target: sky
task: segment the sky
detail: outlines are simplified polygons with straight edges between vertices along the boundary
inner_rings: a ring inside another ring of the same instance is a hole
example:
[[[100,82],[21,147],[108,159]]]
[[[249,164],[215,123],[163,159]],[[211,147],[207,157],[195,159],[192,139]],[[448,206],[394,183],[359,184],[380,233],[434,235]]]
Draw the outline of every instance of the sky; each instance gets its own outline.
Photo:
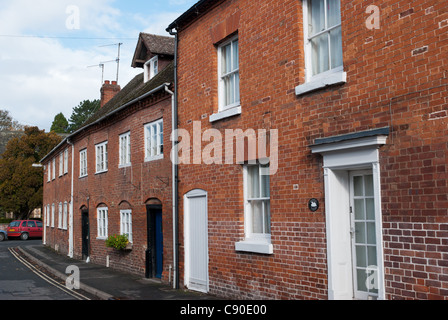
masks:
[[[9,111],[13,119],[26,126],[36,126],[48,132],[56,115],[61,112],[69,120],[73,109],[85,100],[99,99],[103,75],[100,64],[104,62],[104,80],[117,80],[117,68],[118,48],[120,48],[120,57],[118,81],[122,88],[137,74],[143,69],[133,69],[131,65],[138,38],[140,32],[169,36],[165,30],[168,25],[197,2],[197,0],[94,0],[0,0],[0,109]]]

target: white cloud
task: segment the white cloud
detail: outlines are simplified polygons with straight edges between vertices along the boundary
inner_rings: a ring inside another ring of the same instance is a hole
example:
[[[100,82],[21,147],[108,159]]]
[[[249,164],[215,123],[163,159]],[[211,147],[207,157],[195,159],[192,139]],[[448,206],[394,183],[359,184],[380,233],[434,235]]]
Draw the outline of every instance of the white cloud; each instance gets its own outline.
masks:
[[[37,37],[0,37],[0,109],[7,109],[16,120],[25,125],[35,125],[48,131],[56,114],[61,112],[69,119],[73,108],[86,98],[91,100],[100,98],[101,71],[99,67],[87,68],[87,66],[99,64],[104,61],[115,60],[117,56],[117,46],[99,47],[100,44],[111,44],[119,41],[108,40],[84,42],[79,40],[66,40]],[[61,1],[40,0],[36,1],[23,0],[5,1],[0,0],[0,35],[49,35],[83,37],[110,37],[123,36],[130,28],[125,28],[120,22],[121,12],[108,5],[112,2],[108,0],[92,1],[83,0]],[[130,67],[136,41],[127,40],[121,48],[120,75],[119,83],[122,87],[128,83],[136,73],[141,72]],[[75,32],[66,29],[66,20],[69,16],[66,12],[66,8],[70,3],[80,7],[80,29]],[[104,80],[116,80],[116,62],[105,64]],[[131,35],[137,39],[138,33]]]

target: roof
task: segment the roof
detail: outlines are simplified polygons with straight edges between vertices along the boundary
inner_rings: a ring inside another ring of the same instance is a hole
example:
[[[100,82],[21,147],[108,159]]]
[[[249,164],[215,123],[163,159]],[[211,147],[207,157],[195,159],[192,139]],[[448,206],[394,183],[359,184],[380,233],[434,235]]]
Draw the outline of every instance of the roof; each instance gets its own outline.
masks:
[[[42,162],[61,146],[81,132],[94,124],[99,123],[118,112],[150,95],[154,94],[174,82],[174,63],[172,63],[162,70],[150,80],[144,84],[144,74],[142,73],[136,76],[118,93],[107,103],[94,114],[76,131],[68,136],[48,154],[40,161]]]
[[[155,54],[164,54],[174,56],[174,38],[172,37],[163,36],[145,33],[140,33],[140,38],[143,42],[148,50]]]
[[[167,31],[169,32],[174,29],[178,29],[183,27],[193,21],[198,17],[206,13],[210,9],[224,0],[200,0],[168,26]]]
[[[147,61],[148,51],[153,55],[161,55],[174,56],[175,46],[175,40],[173,37],[163,36],[146,33],[140,33],[139,38],[132,62],[132,67],[142,67],[145,61]]]

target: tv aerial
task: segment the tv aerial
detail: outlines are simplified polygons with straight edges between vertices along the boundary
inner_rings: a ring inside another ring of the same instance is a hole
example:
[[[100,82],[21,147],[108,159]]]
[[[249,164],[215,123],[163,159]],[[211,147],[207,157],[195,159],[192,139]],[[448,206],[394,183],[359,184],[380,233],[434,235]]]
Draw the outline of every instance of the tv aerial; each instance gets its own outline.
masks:
[[[105,83],[104,82],[104,72],[105,64],[107,63],[116,62],[117,64],[116,82],[118,83],[119,75],[120,56],[120,52],[121,46],[123,43],[119,43],[115,44],[112,44],[100,46],[100,47],[115,46],[115,45],[118,46],[118,55],[116,59],[115,60],[111,60],[98,63],[100,64],[88,66],[88,68],[96,67],[100,67],[102,70],[102,77],[101,84]]]

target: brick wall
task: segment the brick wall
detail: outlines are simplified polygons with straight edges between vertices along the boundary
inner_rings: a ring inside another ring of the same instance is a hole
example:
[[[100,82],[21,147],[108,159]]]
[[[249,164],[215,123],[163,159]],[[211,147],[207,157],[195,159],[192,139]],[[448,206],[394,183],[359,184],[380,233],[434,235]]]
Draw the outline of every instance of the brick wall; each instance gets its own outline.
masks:
[[[181,165],[180,170],[180,197],[192,189],[201,188],[208,191],[209,236],[209,274],[210,292],[229,297],[291,299],[327,299],[327,262],[323,173],[321,156],[312,155],[308,146],[313,144],[315,139],[388,126],[391,131],[387,145],[380,149],[380,154],[386,293],[387,299],[446,299],[448,295],[447,267],[447,150],[448,146],[447,113],[447,61],[443,53],[447,51],[446,7],[439,1],[431,0],[406,3],[384,0],[380,5],[380,29],[369,29],[365,26],[367,5],[362,1],[341,1],[344,69],[347,73],[347,83],[300,96],[295,95],[295,87],[304,82],[305,73],[303,39],[302,9],[300,1],[235,1],[221,2],[179,32],[179,126],[193,134],[193,123],[200,120],[202,129],[279,129],[279,166],[277,174],[271,177],[271,227],[274,254],[269,256],[235,252],[234,243],[244,238],[242,171],[241,165]],[[209,116],[218,111],[217,60],[216,42],[229,35],[238,28],[240,55],[240,88],[242,115],[210,123]],[[307,200],[316,197],[322,204],[317,213],[309,213]],[[182,223],[180,241],[183,246]],[[180,213],[184,205],[180,200]]]
[[[91,260],[105,265],[107,255],[110,260],[110,266],[135,273],[144,274],[145,269],[146,231],[146,203],[152,199],[159,199],[163,204],[164,268],[163,278],[167,281],[169,268],[172,263],[172,225],[171,202],[171,164],[169,156],[169,147],[165,151],[163,160],[144,162],[144,124],[163,118],[164,122],[164,132],[171,132],[171,97],[164,96],[160,102],[148,101],[143,101],[140,107],[130,108],[116,117],[113,117],[101,126],[89,131],[88,135],[81,137],[76,143],[76,153],[87,147],[89,176],[77,180],[77,193],[75,197],[75,219],[81,220],[80,210],[83,206],[89,208]],[[105,246],[105,241],[97,239],[97,207],[103,204],[108,207],[108,235],[120,234],[120,209],[132,209],[133,239],[133,247],[132,251],[125,253],[118,252]],[[95,174],[95,161],[91,160],[95,153],[95,144],[108,140],[109,169],[107,173]],[[118,135],[131,131],[131,167],[118,168],[119,144]],[[81,224],[76,224],[75,229],[75,254],[80,257],[82,253],[81,231]],[[164,145],[169,146],[169,135],[164,135]],[[79,172],[79,163],[75,162],[75,172]]]
[[[164,132],[171,132],[171,96],[163,93],[145,99],[127,108],[97,125],[92,126],[72,139],[75,145],[74,172],[74,258],[82,258],[82,208],[88,208],[90,228],[90,258],[92,262],[105,265],[109,257],[109,267],[141,275],[145,274],[145,251],[147,247],[146,224],[146,204],[155,198],[163,204],[163,222],[164,254],[162,281],[168,281],[170,267],[173,263],[172,257],[171,163],[169,155],[170,138],[169,134],[164,134],[164,159],[150,162],[144,162],[144,124],[163,118]],[[45,174],[44,191],[44,204],[56,202],[55,228],[47,227],[47,243],[52,247],[58,246],[60,252],[68,253],[68,231],[57,229],[57,202],[70,200],[71,152],[70,147],[69,160],[69,174],[47,183]],[[105,247],[105,240],[97,238],[97,210],[99,206],[108,206],[108,235],[120,234],[120,209],[132,209],[133,247],[131,251],[121,252]],[[119,169],[119,135],[131,131],[131,166]],[[108,172],[96,174],[95,145],[108,140]],[[87,147],[88,176],[80,179],[80,159],[79,152]]]

